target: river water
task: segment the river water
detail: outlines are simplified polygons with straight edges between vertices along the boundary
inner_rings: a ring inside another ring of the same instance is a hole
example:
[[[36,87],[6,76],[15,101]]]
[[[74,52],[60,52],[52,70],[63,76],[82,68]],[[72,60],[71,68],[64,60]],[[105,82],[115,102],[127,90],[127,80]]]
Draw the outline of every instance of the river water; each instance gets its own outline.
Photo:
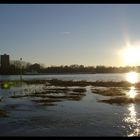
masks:
[[[43,80],[41,79],[46,80],[54,79],[65,80],[74,80],[81,81],[79,80],[95,81],[99,80],[108,81],[126,81],[127,75],[128,73],[115,74],[109,73],[111,74],[69,74],[63,75],[65,74],[61,75],[24,75],[22,76],[24,80],[30,80],[39,79]],[[6,76],[0,75],[0,81],[3,80],[19,80],[20,78],[20,76],[18,75],[12,75],[8,76],[10,75]],[[136,74],[138,75],[138,79],[140,82],[140,73]]]
[[[7,111],[8,115],[7,117],[0,117],[0,136],[140,136],[140,105],[135,103],[131,104],[126,104],[122,105],[102,103],[103,102],[97,102],[98,99],[106,98],[101,95],[95,94],[91,92],[91,86],[87,86],[85,94],[82,99],[77,101],[75,100],[64,100],[60,102],[56,102],[56,105],[52,106],[43,106],[34,102],[27,97],[23,98],[9,98],[10,94],[14,92],[22,92],[26,86],[21,87],[13,87],[10,89],[0,89],[0,96],[5,98],[0,102],[0,110],[4,110]],[[72,80],[84,80],[91,81],[102,80],[106,81],[110,80],[115,81],[122,81],[122,80],[126,81],[126,74],[77,74],[73,75],[27,75],[22,78],[27,80],[36,79],[44,79],[49,80],[49,79]],[[0,80],[18,80],[20,76],[0,76]],[[36,85],[31,85],[27,88],[35,89],[36,88],[41,89],[41,84],[38,88]],[[140,78],[140,75],[138,75],[138,82]]]

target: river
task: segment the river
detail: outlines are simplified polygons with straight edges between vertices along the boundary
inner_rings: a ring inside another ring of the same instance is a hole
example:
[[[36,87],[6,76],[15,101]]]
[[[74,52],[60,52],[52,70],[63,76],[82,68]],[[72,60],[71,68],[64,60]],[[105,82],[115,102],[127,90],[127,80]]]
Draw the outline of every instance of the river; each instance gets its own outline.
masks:
[[[112,73],[108,74],[68,74],[64,75],[66,74],[56,75],[24,75],[22,76],[24,80],[28,80],[39,79],[48,80],[52,79],[67,80],[74,80],[78,81],[82,80],[93,81],[101,80],[106,81],[126,81],[127,75],[129,73],[123,73],[119,74],[121,73],[117,74]],[[20,78],[20,76],[18,75],[10,75],[4,76],[6,75],[0,75],[0,80],[19,80]],[[138,78],[140,81],[140,73],[138,73]]]

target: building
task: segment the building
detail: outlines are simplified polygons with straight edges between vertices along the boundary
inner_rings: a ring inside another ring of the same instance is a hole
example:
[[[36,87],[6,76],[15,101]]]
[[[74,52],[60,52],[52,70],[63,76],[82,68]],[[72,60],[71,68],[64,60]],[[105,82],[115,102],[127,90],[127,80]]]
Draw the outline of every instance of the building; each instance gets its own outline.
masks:
[[[5,69],[8,68],[9,68],[10,64],[10,59],[9,55],[5,54],[3,55],[1,55],[1,68]]]

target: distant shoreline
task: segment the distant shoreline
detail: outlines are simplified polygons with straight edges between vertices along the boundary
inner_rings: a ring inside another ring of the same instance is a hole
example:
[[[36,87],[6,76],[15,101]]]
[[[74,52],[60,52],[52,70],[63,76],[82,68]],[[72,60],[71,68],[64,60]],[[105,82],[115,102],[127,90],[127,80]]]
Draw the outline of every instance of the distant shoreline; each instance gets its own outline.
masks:
[[[78,75],[83,74],[81,75],[94,74],[121,74],[130,73],[128,72],[119,72],[121,73],[117,72],[115,73],[47,73],[33,74],[21,74],[24,75]],[[5,74],[0,74],[0,76],[3,76],[14,75],[12,76],[17,75],[21,75],[19,74],[7,74],[3,75]],[[136,72],[136,73],[140,73],[140,72]]]

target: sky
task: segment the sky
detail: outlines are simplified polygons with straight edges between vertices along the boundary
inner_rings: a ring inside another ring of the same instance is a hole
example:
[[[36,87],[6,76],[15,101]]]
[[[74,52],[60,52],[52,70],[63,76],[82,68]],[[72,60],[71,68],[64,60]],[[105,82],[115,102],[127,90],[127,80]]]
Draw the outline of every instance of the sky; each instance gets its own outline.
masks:
[[[120,50],[125,49],[127,41],[132,42],[138,42],[140,39],[140,4],[0,4],[0,55],[5,53],[10,55],[10,59],[15,60],[23,59],[23,61],[34,63],[40,63],[46,66],[55,65],[62,65],[81,64],[87,66],[105,65],[108,66],[123,66],[125,65],[120,54]]]

